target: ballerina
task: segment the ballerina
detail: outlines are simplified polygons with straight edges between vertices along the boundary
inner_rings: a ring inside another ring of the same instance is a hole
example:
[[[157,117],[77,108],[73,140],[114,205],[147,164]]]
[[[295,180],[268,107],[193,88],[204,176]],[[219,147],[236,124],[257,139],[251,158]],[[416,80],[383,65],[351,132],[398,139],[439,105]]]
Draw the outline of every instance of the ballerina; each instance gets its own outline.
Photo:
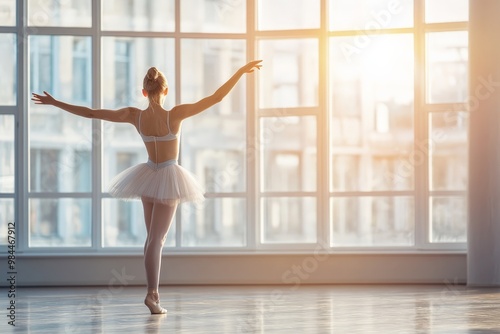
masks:
[[[148,107],[143,110],[133,107],[127,107],[116,110],[102,109],[92,109],[87,107],[69,104],[58,100],[45,91],[41,94],[32,93],[32,100],[37,104],[52,105],[75,115],[114,122],[129,123],[135,126],[143,141],[148,154],[148,161],[129,168],[118,174],[111,182],[109,193],[116,198],[129,199],[142,199],[147,235],[144,247],[144,260],[147,283],[147,292],[144,302],[152,314],[163,314],[168,311],[160,305],[159,286],[162,250],[177,207],[179,203],[202,201],[204,197],[202,188],[191,173],[178,164],[180,133],[182,121],[199,113],[219,102],[229,93],[243,75],[261,68],[261,60],[255,60],[248,63],[239,69],[231,78],[212,94],[195,103],[178,105],[169,110],[162,108],[164,100],[168,93],[168,84],[164,74],[154,67],[150,68],[144,78],[142,93],[149,101]]]

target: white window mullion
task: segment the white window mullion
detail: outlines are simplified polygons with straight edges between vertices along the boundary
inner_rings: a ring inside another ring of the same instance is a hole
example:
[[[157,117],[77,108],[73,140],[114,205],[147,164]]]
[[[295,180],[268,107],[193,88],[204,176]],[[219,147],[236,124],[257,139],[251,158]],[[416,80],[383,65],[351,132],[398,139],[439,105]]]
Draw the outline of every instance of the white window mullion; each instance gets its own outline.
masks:
[[[26,0],[17,2],[16,16],[17,60],[17,107],[19,111],[15,116],[15,121],[18,126],[15,126],[15,185],[14,214],[17,230],[17,242],[16,246],[19,251],[25,251],[28,247],[29,235],[29,213],[28,198],[29,180],[28,176],[29,156],[28,110],[27,99],[24,97],[28,96],[28,58],[26,16]]]
[[[318,133],[317,139],[317,187],[316,191],[317,211],[317,241],[319,245],[330,245],[330,221],[329,217],[330,207],[329,186],[330,182],[329,173],[330,164],[329,145],[329,120],[328,93],[328,43],[329,39],[328,34],[328,0],[320,0],[321,20],[319,42],[319,88],[318,104],[319,108],[316,124]]]
[[[0,109],[0,115],[13,115],[15,116],[17,114],[18,110],[17,106],[12,106],[13,105],[9,106],[1,106]]]
[[[175,30],[174,35],[175,51],[175,87],[178,87],[175,91],[175,105],[181,104],[181,50],[180,27],[181,9],[180,11],[181,1],[179,0],[175,0]],[[176,224],[175,237],[175,249],[179,249],[182,245],[182,210],[177,210],[175,224]],[[180,162],[182,162],[182,151],[183,150],[179,149],[179,154]],[[180,144],[182,146],[182,139]]]
[[[260,209],[258,193],[258,163],[259,159],[257,137],[258,139],[258,122],[256,110],[258,105],[257,84],[254,75],[247,77],[247,106],[246,150],[247,178],[247,193],[246,238],[247,248],[255,249],[260,240],[259,236],[260,226]],[[256,12],[257,14],[256,2],[249,0],[247,3],[247,34],[246,38],[247,42],[247,60],[253,60],[257,55],[255,34],[257,19]]]
[[[417,0],[414,4],[414,23],[415,27],[414,40],[415,63],[414,94],[414,138],[413,153],[420,152],[420,148],[418,144],[426,141],[428,136],[428,119],[427,114],[424,110],[425,102],[426,83],[425,70],[426,66],[425,61],[425,0]],[[424,248],[428,243],[429,221],[428,178],[429,158],[428,154],[420,154],[419,157],[422,156],[422,161],[414,164],[415,177],[414,178],[415,202],[415,246],[418,248]]]
[[[91,215],[92,219],[91,226],[92,230],[91,237],[91,248],[97,250],[102,248],[102,194],[102,188],[101,184],[102,176],[102,142],[103,138],[102,129],[102,122],[98,120],[92,120],[92,174],[92,213]],[[101,72],[101,38],[100,34],[101,18],[101,0],[92,0],[92,63],[92,108],[101,108],[101,82],[100,78]]]

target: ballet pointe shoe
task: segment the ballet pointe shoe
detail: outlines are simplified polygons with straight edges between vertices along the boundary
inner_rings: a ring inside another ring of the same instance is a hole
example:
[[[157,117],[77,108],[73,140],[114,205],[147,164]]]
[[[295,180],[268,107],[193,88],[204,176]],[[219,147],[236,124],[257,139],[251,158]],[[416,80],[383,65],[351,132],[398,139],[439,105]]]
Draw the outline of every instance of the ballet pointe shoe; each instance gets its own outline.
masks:
[[[148,293],[144,301],[144,303],[149,309],[152,315],[153,314],[166,314],[167,310],[160,306],[159,300],[155,300],[154,295]]]

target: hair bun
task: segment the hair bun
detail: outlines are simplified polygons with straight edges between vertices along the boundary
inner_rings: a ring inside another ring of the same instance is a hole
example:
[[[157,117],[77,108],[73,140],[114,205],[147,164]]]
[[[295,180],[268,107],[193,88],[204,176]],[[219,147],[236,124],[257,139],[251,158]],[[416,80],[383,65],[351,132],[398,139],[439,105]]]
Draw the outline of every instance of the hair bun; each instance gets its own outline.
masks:
[[[157,80],[159,76],[159,72],[157,68],[156,67],[152,67],[148,70],[147,74],[147,78],[150,80]]]
[[[160,94],[165,91],[166,88],[168,88],[168,84],[166,79],[162,72],[155,67],[150,67],[147,72],[143,80],[143,86],[144,90],[148,93],[148,98],[156,103],[159,104],[160,98]]]

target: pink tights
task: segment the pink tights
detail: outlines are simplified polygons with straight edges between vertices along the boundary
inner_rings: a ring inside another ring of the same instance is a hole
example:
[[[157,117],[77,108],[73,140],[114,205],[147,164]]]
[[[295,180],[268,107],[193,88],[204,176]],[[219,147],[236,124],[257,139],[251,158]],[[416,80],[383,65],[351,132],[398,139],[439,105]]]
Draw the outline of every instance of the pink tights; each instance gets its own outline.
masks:
[[[143,198],[144,215],[147,232],[147,236],[144,248],[144,258],[147,282],[148,292],[158,292],[161,262],[162,249],[166,239],[168,231],[173,219],[177,206],[177,205],[172,206],[170,205],[159,203],[153,203]]]

